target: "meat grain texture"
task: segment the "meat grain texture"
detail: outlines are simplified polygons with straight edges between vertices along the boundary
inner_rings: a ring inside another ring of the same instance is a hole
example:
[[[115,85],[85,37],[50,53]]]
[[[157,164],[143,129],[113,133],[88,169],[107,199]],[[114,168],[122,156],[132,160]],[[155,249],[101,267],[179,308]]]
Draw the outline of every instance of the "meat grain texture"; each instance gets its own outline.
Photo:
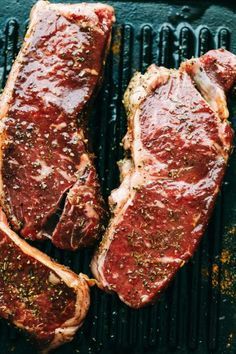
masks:
[[[82,274],[77,275],[65,267],[52,260],[46,255],[29,245],[11,230],[8,225],[5,215],[0,210],[0,316],[6,319],[18,327],[29,333],[33,339],[37,341],[39,348],[45,353],[59,346],[64,343],[72,340],[78,328],[82,325],[88,310],[90,302],[89,286],[87,277]]]
[[[39,240],[50,238],[57,247],[72,250],[92,244],[99,236],[104,215],[103,205],[92,155],[88,149],[86,125],[87,121],[87,113],[100,84],[106,57],[110,42],[112,25],[114,21],[114,9],[104,4],[77,4],[73,5],[51,4],[45,1],[39,1],[32,10],[30,23],[23,46],[14,64],[0,102],[1,134],[0,132],[1,152],[0,160],[1,175],[0,184],[1,204],[13,229],[26,239]]]
[[[110,200],[113,217],[92,262],[92,270],[99,283],[100,287],[117,293],[122,301],[131,307],[138,308],[154,302],[176,273],[193,254],[207,226],[224,174],[232,146],[233,132],[227,119],[229,115],[225,96],[236,81],[236,56],[223,49],[211,51],[199,58],[186,61],[181,65],[179,70],[171,70],[151,64],[144,76],[137,72],[130,83],[123,98],[128,116],[128,131],[123,141],[125,149],[132,155],[120,162],[121,178],[121,186],[111,193]]]
[[[30,23],[23,46],[14,64],[0,101],[0,185],[1,205],[8,217],[0,210],[0,316],[27,332],[37,341],[40,348],[45,353],[73,339],[77,329],[82,325],[88,310],[90,301],[89,288],[90,282],[87,277],[81,274],[77,275],[65,267],[53,261],[46,255],[26,243],[11,228],[18,232],[22,237],[32,240],[50,238],[57,247],[73,250],[92,243],[99,235],[104,212],[92,155],[88,152],[86,132],[87,111],[100,84],[104,64],[110,41],[111,27],[114,20],[113,8],[103,4],[79,4],[73,5],[51,4],[46,1],[38,1],[31,12]]]

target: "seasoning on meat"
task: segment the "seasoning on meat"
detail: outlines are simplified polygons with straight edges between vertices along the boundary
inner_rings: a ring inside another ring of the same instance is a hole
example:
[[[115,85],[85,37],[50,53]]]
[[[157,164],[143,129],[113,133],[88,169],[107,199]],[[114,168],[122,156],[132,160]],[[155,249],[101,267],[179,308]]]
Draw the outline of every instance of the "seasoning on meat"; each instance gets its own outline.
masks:
[[[9,228],[1,211],[0,212],[0,290],[0,316],[6,319],[20,328],[26,331],[37,341],[40,348],[45,352],[73,339],[75,332],[82,324],[87,313],[90,301],[88,284],[85,276],[75,274],[67,268],[54,262],[47,256],[38,250],[30,246]]]
[[[124,100],[128,116],[128,131],[124,139],[124,148],[130,151],[131,158],[127,158],[120,163],[122,181],[120,187],[111,193],[110,200],[113,213],[113,217],[92,263],[92,270],[102,288],[115,291],[123,301],[131,307],[138,308],[154,301],[168,284],[175,274],[193,254],[205,230],[221,184],[232,145],[233,131],[227,120],[228,114],[225,95],[236,81],[236,56],[223,49],[211,51],[199,58],[190,60],[182,64],[179,70],[169,70],[152,64],[144,75],[137,73],[131,81],[125,94]]]
[[[104,63],[109,46],[114,15],[113,8],[103,4],[77,4],[73,5],[51,4],[45,1],[38,1],[31,13],[31,20],[24,44],[14,64],[0,103],[1,133],[1,204],[13,228],[25,238],[32,240],[50,238],[55,245],[61,248],[74,250],[79,247],[90,245],[99,235],[104,215],[103,205],[92,155],[88,150],[88,144],[86,128],[87,112],[101,81]]]

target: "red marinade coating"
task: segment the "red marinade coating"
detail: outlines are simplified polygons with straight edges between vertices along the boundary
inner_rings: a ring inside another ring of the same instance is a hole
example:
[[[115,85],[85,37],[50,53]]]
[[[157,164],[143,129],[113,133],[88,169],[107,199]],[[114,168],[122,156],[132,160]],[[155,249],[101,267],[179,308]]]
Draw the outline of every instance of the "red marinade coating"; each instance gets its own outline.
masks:
[[[218,85],[222,87],[225,92],[230,90],[234,84],[235,80],[235,75],[232,69],[235,65],[235,56],[231,54],[230,56],[228,52],[223,49],[216,50],[218,51],[212,50],[210,51],[198,59],[200,62],[210,79]],[[191,75],[191,68],[190,73]]]
[[[229,124],[220,120],[196,89],[191,78],[184,71],[172,73],[166,83],[158,87],[143,100],[139,107],[139,121],[142,146],[150,155],[150,161],[145,160],[144,166],[137,166],[144,175],[143,185],[133,191],[133,197],[128,200],[125,209],[112,220],[92,266],[103,286],[118,293],[120,298],[130,306],[137,308],[154,301],[168,284],[178,270],[193,254],[204,232],[214,205],[218,190],[223,178],[226,166],[226,161],[232,144],[233,132]],[[235,66],[230,69],[234,74],[231,83],[235,82],[236,74]],[[225,89],[230,88],[227,81]]]
[[[22,327],[30,331],[43,348],[51,342],[55,335],[55,330],[67,320],[73,317],[75,312],[76,296],[74,289],[70,288],[58,278],[58,275],[34,258],[24,253],[0,228],[0,241],[1,245],[0,260],[0,316],[7,319],[11,322],[21,323]],[[53,283],[50,278],[54,279]],[[55,278],[57,281],[55,285]]]
[[[37,22],[27,39],[27,43],[24,49],[19,71],[14,84],[13,96],[10,102],[5,123],[7,138],[4,146],[2,171],[4,199],[2,204],[12,225],[23,237],[34,240],[52,236],[52,242],[62,248],[74,249],[92,243],[94,239],[98,237],[102,220],[104,215],[96,174],[93,164],[93,157],[88,153],[86,135],[86,114],[88,103],[94,95],[100,82],[106,53],[110,38],[111,28],[113,20],[113,13],[110,8],[95,9],[86,13],[86,6],[81,5],[81,11],[65,15],[46,7],[37,12]],[[71,229],[71,223],[61,226],[59,219],[55,240],[53,232],[47,224],[51,217],[61,206],[64,202],[65,195],[75,185],[85,185],[89,191],[91,197],[90,201],[81,199],[79,195],[72,211],[64,210],[64,217],[76,223]],[[85,172],[94,176],[92,182],[82,180]],[[73,241],[69,239],[73,232]],[[64,243],[65,233],[68,237]],[[58,233],[61,228],[64,234]]]

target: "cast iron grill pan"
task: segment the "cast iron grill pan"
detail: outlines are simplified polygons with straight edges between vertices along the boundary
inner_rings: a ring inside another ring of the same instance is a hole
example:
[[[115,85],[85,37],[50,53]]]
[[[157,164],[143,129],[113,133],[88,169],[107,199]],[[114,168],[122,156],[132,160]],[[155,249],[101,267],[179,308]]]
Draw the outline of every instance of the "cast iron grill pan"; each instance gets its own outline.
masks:
[[[88,317],[73,342],[58,349],[56,353],[70,354],[77,353],[127,354],[192,353],[200,354],[211,353],[236,353],[235,333],[236,329],[236,256],[236,154],[233,153],[215,210],[212,217],[206,234],[195,257],[180,271],[171,285],[154,306],[139,310],[132,310],[118,300],[117,296],[106,294],[97,289],[92,289],[92,302]],[[94,113],[90,121],[90,132],[97,158],[96,162],[103,193],[106,199],[111,190],[119,185],[116,161],[123,157],[123,152],[120,142],[126,131],[126,118],[122,104],[122,96],[133,73],[137,70],[145,71],[152,62],[168,67],[178,67],[181,61],[194,56],[200,56],[210,49],[223,47],[236,53],[236,24],[235,17],[236,5],[201,1],[138,2],[128,2],[108,1],[116,8],[117,22],[114,28],[111,51],[106,67],[104,84],[96,102]],[[27,17],[34,1],[0,0],[1,11],[0,16],[0,78],[3,88],[13,61],[20,47],[27,23]],[[28,339],[1,319],[0,324],[0,353],[30,354],[36,351]],[[76,272],[83,272],[91,276],[89,265],[93,250],[89,249],[73,253],[57,250],[50,243],[36,245],[41,249],[60,262],[69,266]],[[232,124],[236,113],[236,105],[230,104]]]

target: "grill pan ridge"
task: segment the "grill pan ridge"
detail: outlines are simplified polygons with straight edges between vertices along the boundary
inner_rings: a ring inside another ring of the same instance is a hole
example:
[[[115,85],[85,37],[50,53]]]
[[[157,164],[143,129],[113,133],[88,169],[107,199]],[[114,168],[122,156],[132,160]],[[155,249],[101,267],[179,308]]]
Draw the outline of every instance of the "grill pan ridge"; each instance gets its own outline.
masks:
[[[54,353],[72,354],[77,353],[125,354],[194,353],[198,354],[217,353],[236,353],[236,198],[236,153],[233,152],[219,198],[207,231],[197,252],[189,263],[183,267],[170,286],[155,305],[139,310],[132,310],[119,301],[117,296],[106,294],[96,288],[92,289],[91,307],[84,325],[73,342],[58,349]],[[168,67],[178,67],[181,61],[194,56],[202,55],[209,49],[223,47],[236,53],[236,5],[231,2],[205,1],[171,1],[167,2],[163,1],[108,1],[116,10],[117,22],[114,27],[111,49],[105,71],[105,77],[102,89],[96,100],[95,108],[90,120],[90,132],[95,151],[97,168],[102,186],[103,195],[107,198],[111,190],[119,185],[117,161],[123,157],[123,150],[120,143],[126,131],[126,118],[122,102],[123,93],[133,73],[138,70],[144,72],[151,62]],[[13,61],[20,47],[27,23],[27,17],[34,0],[0,0],[0,80],[3,88]],[[91,275],[89,267],[93,249],[87,249],[73,253],[57,250],[49,243],[36,245],[41,249],[60,262],[71,267],[75,271]],[[35,349],[27,338],[1,320],[0,325],[0,354],[13,353],[17,354],[34,353]],[[235,98],[230,100],[231,122],[236,128],[236,104],[231,103]]]

